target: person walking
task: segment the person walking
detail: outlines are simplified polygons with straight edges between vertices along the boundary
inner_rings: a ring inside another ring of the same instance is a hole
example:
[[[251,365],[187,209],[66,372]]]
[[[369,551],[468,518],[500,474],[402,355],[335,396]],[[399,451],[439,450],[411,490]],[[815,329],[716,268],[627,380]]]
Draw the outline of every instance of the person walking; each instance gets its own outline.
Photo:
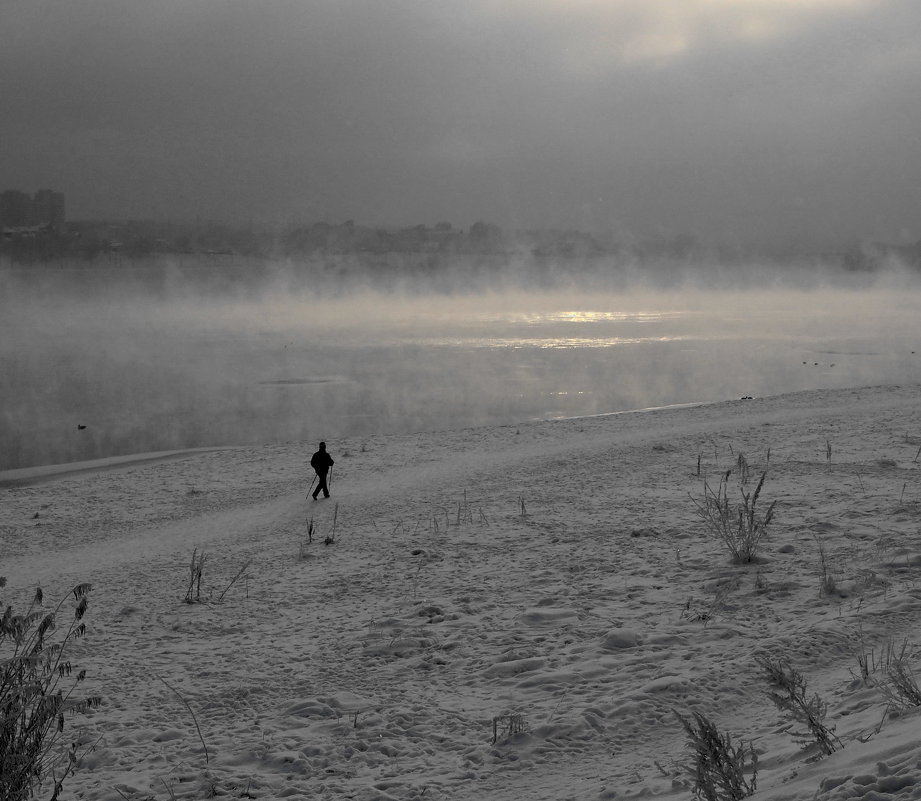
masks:
[[[319,448],[312,456],[310,462],[311,467],[315,470],[319,482],[317,487],[312,496],[314,500],[318,500],[318,495],[322,491],[325,498],[329,498],[330,494],[327,483],[327,476],[334,463],[334,461],[326,450],[326,442],[319,442]]]

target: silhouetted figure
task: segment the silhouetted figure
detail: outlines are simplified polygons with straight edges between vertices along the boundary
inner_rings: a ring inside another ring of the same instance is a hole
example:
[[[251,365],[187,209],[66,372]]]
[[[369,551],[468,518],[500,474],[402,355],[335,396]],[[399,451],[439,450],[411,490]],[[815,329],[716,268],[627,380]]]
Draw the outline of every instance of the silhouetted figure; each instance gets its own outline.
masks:
[[[334,464],[334,461],[327,452],[325,442],[320,442],[318,451],[313,454],[310,461],[310,465],[314,469],[319,480],[319,483],[312,495],[313,499],[317,500],[319,494],[322,490],[325,498],[329,498],[330,494],[327,484],[327,476],[331,468]]]

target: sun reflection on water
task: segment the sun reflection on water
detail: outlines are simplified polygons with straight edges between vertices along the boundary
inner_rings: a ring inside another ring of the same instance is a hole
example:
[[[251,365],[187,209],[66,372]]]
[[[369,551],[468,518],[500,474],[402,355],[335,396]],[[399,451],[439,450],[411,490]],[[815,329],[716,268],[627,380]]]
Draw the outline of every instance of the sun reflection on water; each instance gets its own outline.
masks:
[[[442,337],[415,338],[412,343],[436,347],[451,347],[479,349],[483,348],[540,349],[564,349],[607,348],[654,343],[673,342],[692,339],[686,336],[620,337],[603,336],[591,337],[562,337],[556,336],[534,337],[514,337],[440,336]]]
[[[494,311],[481,313],[473,318],[478,322],[537,325],[551,323],[601,323],[605,322],[626,323],[652,323],[682,318],[688,316],[689,312],[684,310],[626,311],[608,311],[580,309],[574,310],[508,311],[504,312]]]
[[[404,338],[404,333],[396,334],[401,341],[438,347],[511,349],[594,349],[679,341],[691,338],[681,324],[691,316],[689,312],[680,310],[614,311],[572,307],[560,309],[520,310],[515,309],[482,311],[464,316],[446,316],[439,321],[438,332],[421,335],[418,328]],[[652,334],[647,327],[657,324],[661,327]]]

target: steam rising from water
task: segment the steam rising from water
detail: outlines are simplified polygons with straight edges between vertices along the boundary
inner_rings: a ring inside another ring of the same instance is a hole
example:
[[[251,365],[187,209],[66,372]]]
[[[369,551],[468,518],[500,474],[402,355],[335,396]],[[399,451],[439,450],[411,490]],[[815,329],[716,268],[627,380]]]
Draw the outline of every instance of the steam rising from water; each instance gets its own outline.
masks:
[[[298,440],[314,440],[548,418],[853,384],[921,382],[921,338],[916,320],[920,293],[916,285],[810,289],[759,288],[720,292],[705,287],[582,293],[570,291],[497,291],[457,295],[356,292],[343,297],[323,297],[290,283],[216,291],[175,274],[159,291],[116,272],[72,271],[65,276],[0,275],[0,361],[3,405],[0,420],[1,469],[172,448]]]

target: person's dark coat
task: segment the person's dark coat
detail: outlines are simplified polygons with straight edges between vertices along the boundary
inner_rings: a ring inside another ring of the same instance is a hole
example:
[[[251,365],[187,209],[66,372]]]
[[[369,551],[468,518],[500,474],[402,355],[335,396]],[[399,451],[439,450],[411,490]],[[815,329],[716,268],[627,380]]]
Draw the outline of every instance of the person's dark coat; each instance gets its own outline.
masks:
[[[313,454],[310,461],[310,465],[315,471],[319,480],[318,485],[312,496],[315,501],[318,497],[319,493],[322,492],[326,498],[330,497],[327,481],[327,476],[334,463],[334,461],[327,452],[325,442],[319,443],[319,450]]]
[[[324,447],[321,447],[321,449],[314,453],[310,460],[310,464],[317,474],[323,476],[327,475],[330,469],[334,465],[334,461]]]

